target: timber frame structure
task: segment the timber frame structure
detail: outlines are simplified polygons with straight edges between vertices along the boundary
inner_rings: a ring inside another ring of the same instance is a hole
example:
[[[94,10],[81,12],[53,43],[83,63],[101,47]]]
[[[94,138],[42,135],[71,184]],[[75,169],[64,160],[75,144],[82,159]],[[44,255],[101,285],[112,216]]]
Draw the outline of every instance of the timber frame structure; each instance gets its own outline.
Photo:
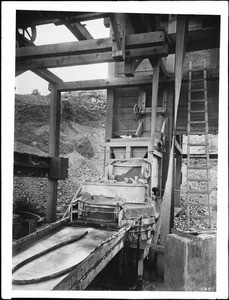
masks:
[[[106,162],[112,161],[115,151],[121,149],[125,152],[124,158],[135,158],[134,153],[144,151],[144,157],[151,161],[156,157],[161,170],[160,174],[156,174],[156,183],[163,201],[163,212],[159,221],[160,229],[154,237],[153,244],[157,244],[159,233],[161,247],[165,242],[165,235],[171,232],[173,224],[174,207],[180,207],[180,189],[182,156],[187,155],[182,153],[182,136],[187,134],[188,62],[192,60],[197,70],[203,68],[202,52],[205,56],[207,64],[208,101],[209,119],[209,133],[218,133],[219,56],[220,36],[220,16],[194,15],[173,15],[116,13],[78,12],[17,11],[17,19],[16,77],[29,69],[49,82],[49,87],[52,97],[50,115],[50,134],[49,155],[56,163],[54,169],[54,175],[48,178],[48,193],[46,222],[51,223],[56,221],[56,211],[58,179],[66,178],[66,172],[67,164],[58,159],[59,153],[60,120],[61,104],[61,92],[83,90],[107,89],[107,113],[105,137]],[[110,63],[108,78],[102,79],[71,82],[65,82],[47,69],[51,68],[101,63]],[[74,42],[39,46],[35,46],[36,26],[53,22],[56,26],[65,25],[75,36],[78,40]],[[104,25],[110,28],[110,38],[94,39],[81,22],[104,17]],[[125,144],[123,136],[134,135],[130,144]],[[144,111],[136,111],[137,122],[133,117],[133,111],[134,105]],[[22,34],[31,27],[31,35],[30,40]],[[127,117],[127,121],[119,122]],[[153,182],[151,187],[155,186]]]

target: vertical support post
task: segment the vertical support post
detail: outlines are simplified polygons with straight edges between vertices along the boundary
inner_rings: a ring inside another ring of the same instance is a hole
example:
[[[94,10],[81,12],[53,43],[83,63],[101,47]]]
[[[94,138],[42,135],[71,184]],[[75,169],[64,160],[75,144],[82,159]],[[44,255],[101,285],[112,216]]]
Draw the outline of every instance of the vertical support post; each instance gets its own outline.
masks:
[[[157,104],[158,96],[159,78],[159,58],[156,59],[151,61],[151,62],[153,69],[153,73],[152,92],[152,102],[151,121],[151,143],[152,145],[154,144],[155,130],[156,120]]]
[[[171,227],[173,224],[174,213],[173,215],[174,195],[174,154],[175,136],[173,133],[172,138],[172,144],[170,150],[168,171],[163,198],[162,209],[160,219],[158,223],[157,233],[155,235],[153,243],[155,244],[160,233],[160,245],[165,245],[165,235],[170,233]],[[173,124],[173,128],[176,129],[176,124],[180,93],[182,81],[183,62],[185,54],[186,41],[188,28],[188,22],[187,17],[183,16],[178,16],[177,19],[176,45],[175,60],[175,102]],[[157,256],[158,262],[158,272],[162,277],[164,274],[164,258],[161,254]]]
[[[106,123],[105,136],[105,140],[111,139],[113,137],[114,113],[114,106],[115,90],[113,89],[108,89],[107,92],[107,98],[106,115]]]
[[[168,73],[174,73],[175,59],[175,54],[171,54],[167,57],[166,62],[166,69]],[[167,32],[168,34],[175,33],[176,33],[176,27],[177,23],[176,19],[176,15],[169,15],[169,20]]]
[[[54,84],[51,88],[51,94],[50,117],[50,122],[49,151],[49,155],[52,157],[58,157],[59,155],[59,148],[60,128],[60,124],[61,102],[61,93],[55,88]],[[47,203],[46,222],[48,223],[55,222],[56,220],[57,193],[58,184],[58,180],[54,179],[48,179],[48,196]]]
[[[152,159],[150,162],[154,163],[153,162],[153,158],[154,142],[156,128],[156,119],[157,107],[158,97],[159,79],[159,58],[157,58],[153,60],[150,60],[150,62],[153,68],[153,73],[152,92],[152,101],[151,120],[151,147],[150,151],[152,151]],[[152,181],[153,179],[151,175],[150,192],[150,197],[151,195]]]
[[[177,154],[176,157],[176,163],[175,170],[176,168],[175,175],[175,182],[174,205],[176,207],[180,207],[180,194],[181,176],[182,160],[182,156],[181,154]]]

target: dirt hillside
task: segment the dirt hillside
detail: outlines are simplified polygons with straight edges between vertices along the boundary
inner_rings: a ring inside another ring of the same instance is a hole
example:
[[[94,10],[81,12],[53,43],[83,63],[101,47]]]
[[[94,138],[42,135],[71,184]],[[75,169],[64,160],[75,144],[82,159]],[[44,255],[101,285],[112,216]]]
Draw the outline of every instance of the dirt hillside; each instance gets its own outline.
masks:
[[[60,156],[69,158],[69,177],[67,180],[59,181],[57,211],[64,212],[80,184],[84,180],[95,180],[102,176],[103,172],[103,166],[104,148],[103,148],[105,128],[106,100],[106,91],[97,91],[71,92],[62,94],[61,117],[60,150]],[[15,95],[15,150],[24,153],[29,153],[48,156],[49,134],[50,95],[46,96],[42,96],[37,93],[29,95]],[[14,177],[14,212],[25,209],[35,213],[45,216],[47,189],[47,179],[38,178]]]

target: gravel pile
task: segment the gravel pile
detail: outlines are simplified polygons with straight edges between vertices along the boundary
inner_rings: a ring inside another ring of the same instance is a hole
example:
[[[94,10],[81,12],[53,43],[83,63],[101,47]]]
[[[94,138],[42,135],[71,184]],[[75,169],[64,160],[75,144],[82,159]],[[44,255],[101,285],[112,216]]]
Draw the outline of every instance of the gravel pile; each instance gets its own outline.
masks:
[[[58,180],[58,192],[57,213],[64,213],[82,181],[89,180],[96,180],[103,175],[103,148],[105,125],[106,91],[93,91],[91,92],[76,92],[66,93],[62,95],[61,127],[60,140],[60,156],[69,158],[69,176],[67,180]],[[49,112],[50,96],[32,95],[15,95],[15,151],[26,153],[30,153],[44,156],[48,156],[49,132]],[[40,215],[44,217],[46,213],[47,203],[47,196],[48,178],[14,177],[13,203],[14,213],[21,210],[26,210]]]

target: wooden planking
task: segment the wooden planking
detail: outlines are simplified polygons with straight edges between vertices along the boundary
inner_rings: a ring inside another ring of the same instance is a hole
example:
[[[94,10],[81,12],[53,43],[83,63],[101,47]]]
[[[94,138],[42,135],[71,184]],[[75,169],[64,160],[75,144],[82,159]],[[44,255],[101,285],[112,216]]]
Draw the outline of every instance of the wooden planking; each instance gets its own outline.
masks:
[[[43,238],[44,237],[50,234],[64,226],[69,222],[69,217],[67,217],[50,225],[44,228],[36,230],[36,232],[34,232],[18,240],[13,242],[13,255],[17,253],[20,250],[30,245],[34,242],[36,242]]]
[[[117,88],[116,91],[116,96],[117,98],[134,97],[138,97],[138,89],[139,91],[138,87],[126,87],[122,88]],[[151,79],[152,81],[152,76]]]
[[[132,116],[133,114],[133,108],[136,103],[137,105],[138,99],[138,97],[136,96],[134,97],[118,98],[116,98],[116,106],[115,104],[116,109],[127,108],[131,108],[132,110]]]
[[[89,284],[97,275],[107,264],[124,246],[124,241],[123,237],[125,233],[125,227],[124,230],[121,230],[116,234],[104,242],[97,246],[95,250],[85,259],[81,262],[79,264],[75,270],[70,273],[59,283],[52,289],[57,290],[82,290],[86,288]]]

